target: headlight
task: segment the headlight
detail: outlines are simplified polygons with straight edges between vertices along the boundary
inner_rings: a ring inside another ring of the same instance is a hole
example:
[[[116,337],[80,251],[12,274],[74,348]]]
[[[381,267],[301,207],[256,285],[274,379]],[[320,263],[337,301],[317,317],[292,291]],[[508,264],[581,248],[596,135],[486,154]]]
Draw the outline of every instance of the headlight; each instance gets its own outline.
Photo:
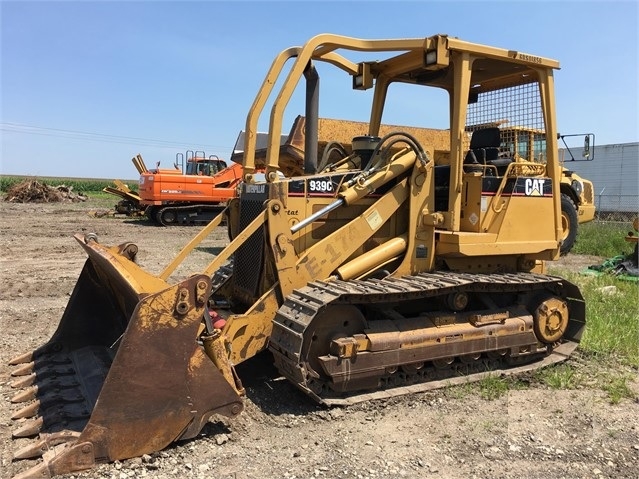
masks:
[[[583,184],[582,182],[577,180],[573,180],[571,183],[571,186],[578,196],[580,197],[583,191]]]

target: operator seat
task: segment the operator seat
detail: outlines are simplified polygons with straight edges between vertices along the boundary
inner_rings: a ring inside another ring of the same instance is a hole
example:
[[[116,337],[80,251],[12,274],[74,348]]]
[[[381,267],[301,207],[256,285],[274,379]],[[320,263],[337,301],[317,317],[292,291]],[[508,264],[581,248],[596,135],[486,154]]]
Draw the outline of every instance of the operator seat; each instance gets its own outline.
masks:
[[[470,143],[470,148],[465,157],[464,164],[489,164],[488,162],[496,160],[499,156],[499,148],[501,144],[501,139],[499,127],[491,127],[489,128],[484,128],[473,131]]]
[[[470,147],[464,159],[464,170],[466,173],[475,172],[483,173],[486,177],[495,177],[495,169],[497,170],[497,176],[503,176],[506,172],[508,166],[513,160],[509,158],[500,157],[501,134],[499,127],[489,127],[475,130],[472,134],[470,142]],[[450,165],[439,165],[434,167],[435,203],[435,207],[436,211],[448,211],[448,196],[450,184]],[[495,168],[484,168],[484,165],[494,166]]]
[[[500,150],[501,140],[500,129],[497,127],[489,127],[480,129],[473,131],[470,143],[470,148],[466,155],[464,160],[465,170],[467,171],[474,165],[490,165],[496,167],[498,176],[503,176],[506,172],[508,166],[513,160],[509,158],[500,157]],[[485,174],[490,175],[495,171],[491,168],[486,170]]]
[[[482,165],[492,164],[499,159],[499,148],[501,143],[500,132],[499,128],[495,127],[477,129],[473,132],[470,142],[470,148],[466,154],[464,161],[464,172],[476,171],[481,172],[485,171]],[[441,190],[449,187],[450,165],[439,165],[435,167],[435,187]],[[486,174],[491,174],[487,170]],[[493,173],[495,171],[490,169]]]

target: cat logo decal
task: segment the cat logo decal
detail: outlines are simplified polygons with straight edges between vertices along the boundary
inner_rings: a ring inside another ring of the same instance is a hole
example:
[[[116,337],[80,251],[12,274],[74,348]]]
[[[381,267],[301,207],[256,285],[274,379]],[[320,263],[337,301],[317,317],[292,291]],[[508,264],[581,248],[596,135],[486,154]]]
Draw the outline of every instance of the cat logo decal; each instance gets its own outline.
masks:
[[[527,178],[525,181],[525,196],[543,196],[544,192],[544,185],[545,179],[539,179]]]

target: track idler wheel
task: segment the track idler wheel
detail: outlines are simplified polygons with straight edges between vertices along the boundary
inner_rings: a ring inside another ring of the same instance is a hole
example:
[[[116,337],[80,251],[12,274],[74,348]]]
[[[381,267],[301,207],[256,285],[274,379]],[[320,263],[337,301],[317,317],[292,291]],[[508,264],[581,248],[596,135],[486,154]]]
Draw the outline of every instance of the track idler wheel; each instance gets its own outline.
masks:
[[[157,222],[164,226],[169,226],[174,225],[178,223],[178,218],[177,211],[173,208],[163,208],[157,212]]]
[[[325,355],[329,354],[331,341],[337,338],[344,337],[349,337],[355,334],[363,332],[366,326],[365,318],[359,309],[353,306],[347,305],[330,305],[323,311],[317,315],[309,326],[305,334],[304,344],[301,355],[315,374],[322,376],[322,368],[318,358]]]
[[[544,300],[538,305],[533,314],[534,319],[533,328],[536,335],[539,340],[544,343],[551,344],[560,340],[563,336],[567,328],[569,319],[569,310],[566,301],[556,297],[551,297]]]

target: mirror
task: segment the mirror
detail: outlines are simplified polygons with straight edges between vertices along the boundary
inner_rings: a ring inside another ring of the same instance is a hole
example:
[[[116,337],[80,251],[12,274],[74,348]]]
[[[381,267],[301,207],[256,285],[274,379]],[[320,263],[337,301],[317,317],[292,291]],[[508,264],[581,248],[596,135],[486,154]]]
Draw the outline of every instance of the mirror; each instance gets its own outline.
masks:
[[[568,157],[564,161],[572,161],[581,160],[590,161],[594,160],[595,136],[593,133],[583,133],[579,134],[568,134],[566,135],[558,134],[558,137],[562,142]],[[571,148],[578,150],[580,144],[570,141],[571,137],[573,139],[576,137],[583,137],[583,148],[581,158],[574,156]]]
[[[590,137],[589,135],[585,135],[584,140],[584,148],[582,153],[582,157],[589,159],[590,155]]]

